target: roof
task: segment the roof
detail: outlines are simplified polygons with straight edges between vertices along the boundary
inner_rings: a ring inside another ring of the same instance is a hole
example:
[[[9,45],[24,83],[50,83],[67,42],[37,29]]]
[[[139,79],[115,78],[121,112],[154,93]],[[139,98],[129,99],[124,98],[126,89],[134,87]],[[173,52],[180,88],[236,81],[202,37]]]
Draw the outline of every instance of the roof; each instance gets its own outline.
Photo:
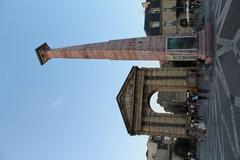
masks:
[[[136,70],[139,68],[135,66],[133,66],[127,77],[125,81],[116,98],[119,106],[120,111],[122,116],[127,130],[129,134],[133,134],[132,129],[132,121],[134,102],[134,94]]]

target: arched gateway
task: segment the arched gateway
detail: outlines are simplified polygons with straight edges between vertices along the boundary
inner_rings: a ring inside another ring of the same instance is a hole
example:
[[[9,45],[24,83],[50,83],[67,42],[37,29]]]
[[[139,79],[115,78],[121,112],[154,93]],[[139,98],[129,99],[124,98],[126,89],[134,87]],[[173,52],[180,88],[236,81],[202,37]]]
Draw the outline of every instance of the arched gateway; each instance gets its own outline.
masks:
[[[151,95],[157,91],[161,92],[161,100],[165,101],[164,105],[170,105],[174,102],[175,105],[181,105],[186,102],[186,91],[190,89],[196,89],[196,74],[193,72],[191,72],[191,68],[143,68],[133,67],[130,72],[119,93],[117,97],[117,101],[128,132],[131,135],[163,135],[167,136],[187,138],[186,127],[188,124],[186,116],[182,114],[175,114],[157,113],[153,111],[150,107],[149,102]]]

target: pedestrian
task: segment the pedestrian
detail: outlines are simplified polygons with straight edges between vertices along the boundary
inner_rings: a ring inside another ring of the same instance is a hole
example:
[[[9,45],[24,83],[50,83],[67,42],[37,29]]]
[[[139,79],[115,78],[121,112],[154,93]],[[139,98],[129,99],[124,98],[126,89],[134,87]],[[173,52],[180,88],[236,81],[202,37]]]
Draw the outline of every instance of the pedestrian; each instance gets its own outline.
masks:
[[[207,97],[196,94],[194,94],[190,96],[190,99],[194,102],[195,102],[199,99],[207,99]]]
[[[195,120],[190,121],[193,123],[199,123],[199,121],[194,119]]]
[[[197,116],[197,120],[204,120],[204,116]]]
[[[190,105],[194,105],[195,107],[199,107],[201,105],[198,103],[191,102]]]
[[[195,106],[196,105],[190,104],[189,108],[192,109],[197,109],[197,107]]]
[[[207,70],[210,66],[210,64],[205,61],[207,60],[197,59],[197,64],[203,67],[200,67],[205,70],[206,72]]]

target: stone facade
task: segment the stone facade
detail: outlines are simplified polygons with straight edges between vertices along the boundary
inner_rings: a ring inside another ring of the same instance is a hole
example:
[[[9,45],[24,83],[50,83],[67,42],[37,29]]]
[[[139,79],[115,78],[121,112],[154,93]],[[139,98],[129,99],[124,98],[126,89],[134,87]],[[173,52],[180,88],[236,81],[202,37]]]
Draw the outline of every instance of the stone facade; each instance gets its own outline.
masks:
[[[150,136],[149,139],[147,143],[147,149],[148,147],[147,156],[147,160],[169,160],[170,156],[170,144],[168,144],[164,143],[162,139],[158,140],[152,139]]]
[[[184,0],[145,0],[147,1],[143,3],[145,8],[145,26],[144,26],[147,36],[160,35],[172,34],[181,33],[191,33],[192,28],[193,28],[192,24],[193,24],[194,17],[193,13],[189,13],[189,26],[187,23],[186,5],[186,1]]]
[[[172,147],[173,149],[174,138],[163,136],[150,136],[147,143],[147,152],[146,157],[147,155],[147,160],[184,160],[174,154]]]
[[[130,135],[150,135],[161,136],[178,137],[187,138],[188,136],[186,133],[187,118],[182,114],[175,114],[157,113],[153,111],[150,107],[149,101],[152,95],[156,92],[161,92],[162,96],[165,101],[165,105],[169,105],[173,103],[176,105],[182,105],[182,103],[186,101],[186,91],[193,88],[196,88],[196,79],[194,76],[190,80],[188,75],[192,68],[143,68],[133,67],[128,76],[117,97],[117,99],[127,130]],[[172,94],[171,101],[169,101],[168,96],[170,92]]]

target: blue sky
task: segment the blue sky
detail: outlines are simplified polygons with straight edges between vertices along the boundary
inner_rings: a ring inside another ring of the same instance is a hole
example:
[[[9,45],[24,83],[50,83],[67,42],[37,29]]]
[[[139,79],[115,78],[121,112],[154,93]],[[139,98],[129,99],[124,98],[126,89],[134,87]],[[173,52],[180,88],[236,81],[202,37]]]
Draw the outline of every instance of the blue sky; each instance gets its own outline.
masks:
[[[0,47],[1,51],[0,66],[0,160],[77,160],[81,159],[88,160],[104,160],[108,159],[121,160],[146,160],[146,136],[130,137],[127,133],[115,98],[119,91],[128,73],[133,65],[144,66],[152,66],[158,63],[128,61],[88,60],[51,60],[41,67],[33,50],[45,41],[53,48],[71,45],[105,41],[115,39],[145,36],[143,31],[144,11],[139,0],[124,0],[120,1],[106,0],[93,0],[89,1],[77,0],[20,0],[0,0]]]

